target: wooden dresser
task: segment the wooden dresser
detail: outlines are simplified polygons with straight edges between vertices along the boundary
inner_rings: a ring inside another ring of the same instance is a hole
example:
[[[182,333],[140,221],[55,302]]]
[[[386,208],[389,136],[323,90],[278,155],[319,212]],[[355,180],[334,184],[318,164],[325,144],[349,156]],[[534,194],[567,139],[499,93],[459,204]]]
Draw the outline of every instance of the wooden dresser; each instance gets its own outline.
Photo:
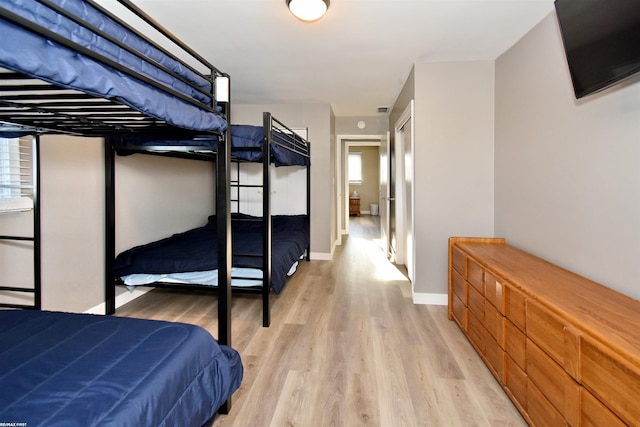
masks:
[[[507,244],[504,239],[466,238],[449,239],[449,318],[455,320],[505,391],[531,426],[640,426],[640,302],[593,282]]]
[[[360,215],[360,198],[351,196],[349,198],[349,215],[353,215],[358,216]]]

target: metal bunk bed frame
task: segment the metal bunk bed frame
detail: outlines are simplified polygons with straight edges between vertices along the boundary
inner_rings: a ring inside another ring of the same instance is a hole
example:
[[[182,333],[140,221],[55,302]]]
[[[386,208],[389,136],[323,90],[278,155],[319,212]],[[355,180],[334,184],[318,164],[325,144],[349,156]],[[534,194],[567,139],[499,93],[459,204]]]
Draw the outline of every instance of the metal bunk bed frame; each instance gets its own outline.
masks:
[[[4,123],[20,126],[25,133],[41,134],[63,134],[93,137],[114,137],[131,134],[177,136],[186,139],[194,137],[196,132],[175,127],[118,102],[75,90],[67,89],[16,72],[0,71],[0,130]],[[84,1],[131,31],[162,52],[211,82],[210,105],[206,106],[170,88],[96,52],[55,33],[0,6],[0,16],[16,25],[47,38],[61,45],[194,105],[217,115],[215,102],[221,102],[223,106],[222,114],[230,123],[229,75],[219,70],[172,34],[129,0],[117,0],[127,9],[209,71],[206,75],[201,73],[93,1]],[[229,192],[230,128],[224,132],[210,131],[220,137],[216,157],[216,205],[219,230],[227,230],[218,236],[219,256],[218,317],[218,341],[231,347],[231,296],[230,285],[231,263],[231,233]],[[34,185],[34,237],[0,236],[3,240],[33,240],[35,265],[34,304],[25,308],[40,309],[40,249],[41,244],[38,188],[36,179]],[[37,0],[42,4],[95,33],[178,79],[201,91],[170,70],[130,48],[120,41],[47,0]],[[115,223],[115,211],[112,204],[107,200],[106,219],[105,278],[109,277],[114,256],[115,246],[110,228]],[[106,314],[114,314],[115,308],[111,295],[114,290],[113,284],[107,281],[105,285]],[[108,166],[105,170],[107,199],[113,195],[113,171]],[[1,287],[0,290],[16,291],[13,287]],[[107,147],[104,154],[110,157],[112,152]],[[221,410],[229,410],[229,401]],[[33,156],[38,159],[36,149]]]
[[[232,292],[260,294],[262,299],[262,327],[270,327],[270,305],[272,240],[271,203],[270,197],[271,189],[270,175],[271,153],[271,144],[274,143],[272,130],[276,127],[287,134],[294,135],[293,131],[268,112],[263,112],[263,138],[261,163],[262,167],[261,184],[245,184],[241,182],[239,165],[243,163],[257,163],[230,156],[230,163],[235,164],[236,168],[227,168],[229,174],[228,181],[230,189],[235,189],[236,198],[220,199],[218,190],[216,194],[216,203],[229,203],[228,210],[233,211],[232,202],[236,205],[235,212],[239,212],[241,188],[260,188],[263,194],[262,201],[262,218],[254,220],[262,223],[263,235],[262,239],[263,255],[254,255],[237,253],[233,255],[261,258],[263,275],[259,285],[252,287],[231,287]],[[114,151],[121,150],[129,154],[136,153],[140,154],[192,159],[208,161],[215,160],[210,153],[197,151],[203,147],[183,147],[182,151],[166,152],[164,146],[132,147],[128,149],[114,149],[112,144],[106,144],[105,169],[108,175],[107,181],[108,185],[107,209],[110,217],[114,214],[115,195],[114,184]],[[216,292],[216,287],[194,284],[181,284],[162,282],[156,282],[144,286],[173,289],[188,289],[209,292]],[[299,140],[293,138],[285,144],[278,145],[310,159],[310,145],[300,146]],[[109,273],[105,282],[114,284],[107,292],[107,306],[114,306],[116,284],[123,284],[120,279]],[[310,226],[310,166],[306,166],[306,210],[307,226]],[[110,259],[111,264],[116,255],[112,250],[115,246],[115,221],[108,221],[109,245],[109,254],[115,254]],[[310,248],[307,248],[305,258],[308,262],[310,258]],[[235,148],[239,150],[257,150],[254,148]],[[236,172],[235,177],[230,177],[232,170]],[[240,279],[259,280],[236,276]]]
[[[263,112],[263,126],[264,134],[262,164],[262,185],[241,184],[239,174],[239,167],[237,178],[231,180],[231,187],[237,189],[236,194],[240,194],[240,188],[258,187],[262,189],[263,196],[262,209],[263,241],[262,272],[263,270],[262,285],[258,288],[232,288],[238,292],[253,293],[260,293],[262,299],[263,327],[268,327],[271,321],[270,316],[270,306],[272,242],[271,199],[270,161],[271,157],[271,144],[274,143],[273,136],[274,124],[291,136],[294,132],[269,112]],[[311,172],[310,165],[306,165],[306,210],[307,226],[310,226],[310,192]],[[310,146],[300,147],[294,139],[286,144],[288,149],[310,159]],[[310,261],[310,246],[306,249],[305,260]],[[240,200],[231,200],[237,203],[238,209]],[[246,256],[252,256],[247,254],[236,254]]]

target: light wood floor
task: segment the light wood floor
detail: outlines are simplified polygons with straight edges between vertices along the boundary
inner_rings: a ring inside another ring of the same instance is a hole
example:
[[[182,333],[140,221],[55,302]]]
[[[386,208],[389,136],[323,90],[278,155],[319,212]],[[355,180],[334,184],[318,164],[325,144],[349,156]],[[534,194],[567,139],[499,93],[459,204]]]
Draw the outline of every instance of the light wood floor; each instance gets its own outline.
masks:
[[[381,250],[371,239],[376,217],[363,216],[351,219],[350,235],[337,250],[332,261],[302,262],[296,274],[290,279],[280,295],[272,295],[272,325],[268,328],[262,328],[259,297],[249,295],[233,295],[232,346],[240,352],[245,370],[242,386],[234,395],[230,414],[216,416],[213,426],[436,426],[526,426],[526,424],[455,324],[447,319],[446,307],[411,304],[409,281],[384,258]],[[155,290],[117,310],[117,315],[196,323],[216,334],[216,301],[213,295]]]

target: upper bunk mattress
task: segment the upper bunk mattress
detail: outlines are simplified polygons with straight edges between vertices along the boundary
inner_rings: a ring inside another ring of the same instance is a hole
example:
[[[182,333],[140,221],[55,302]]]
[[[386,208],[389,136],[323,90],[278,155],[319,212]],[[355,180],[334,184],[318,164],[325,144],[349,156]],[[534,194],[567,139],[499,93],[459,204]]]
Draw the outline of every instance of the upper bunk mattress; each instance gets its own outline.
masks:
[[[55,425],[71,427],[106,426],[187,426],[202,427],[241,384],[243,369],[240,357],[235,350],[218,344],[207,331],[195,325],[117,317],[53,312],[0,310],[1,338],[3,345],[0,351],[0,420],[22,423],[30,427]]]
[[[80,0],[50,0],[55,4],[87,23],[125,43],[146,58],[150,58],[149,62],[121,48],[107,39],[35,0],[0,0],[0,66],[53,84],[60,87],[77,90],[103,98],[116,100],[138,111],[181,128],[199,131],[224,131],[228,123],[221,116],[192,104],[93,59],[50,40],[44,36],[15,24],[6,17],[8,11],[101,55],[180,93],[206,105],[210,105],[211,82],[169,57],[149,43],[87,3]],[[162,68],[175,73],[182,78],[177,78]]]
[[[217,151],[218,139],[214,136],[203,135],[189,140],[178,140],[138,137],[128,137],[116,143],[115,148],[121,154],[127,154],[127,150],[145,149],[150,150],[173,150],[183,148],[195,151]],[[244,161],[253,162],[260,162],[263,156],[264,130],[262,126],[232,124],[231,129],[231,154],[233,158]],[[301,154],[291,147],[290,140],[295,139],[298,143],[305,142],[300,136],[286,136],[280,131],[274,129],[272,133],[272,141],[270,146],[271,160],[276,167],[283,166],[306,166],[310,165],[309,157]]]

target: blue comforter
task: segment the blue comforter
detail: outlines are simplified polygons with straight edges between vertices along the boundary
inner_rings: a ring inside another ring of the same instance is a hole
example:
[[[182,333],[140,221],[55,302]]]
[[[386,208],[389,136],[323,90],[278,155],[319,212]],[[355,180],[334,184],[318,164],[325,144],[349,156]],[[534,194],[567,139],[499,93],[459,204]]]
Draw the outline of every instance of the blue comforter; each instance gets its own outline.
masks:
[[[207,225],[174,235],[165,239],[132,248],[118,255],[114,263],[113,272],[118,277],[139,273],[158,274],[214,270],[218,268],[217,245],[217,231],[216,216],[210,216]],[[276,293],[280,292],[286,283],[287,273],[293,264],[299,260],[309,246],[309,227],[306,215],[281,216],[277,215],[272,217],[272,229],[271,286]],[[233,221],[232,230],[233,266],[239,267],[262,268],[262,258],[237,255],[242,254],[262,255],[262,227],[260,222],[246,221]],[[240,214],[234,214],[234,218],[256,218]]]
[[[243,369],[239,354],[231,348],[219,345],[206,330],[193,325],[118,317],[52,312],[2,310],[0,314],[0,343],[0,421],[18,423],[31,427],[63,426],[68,427],[109,426],[117,427],[162,426],[201,427],[240,385]]]

